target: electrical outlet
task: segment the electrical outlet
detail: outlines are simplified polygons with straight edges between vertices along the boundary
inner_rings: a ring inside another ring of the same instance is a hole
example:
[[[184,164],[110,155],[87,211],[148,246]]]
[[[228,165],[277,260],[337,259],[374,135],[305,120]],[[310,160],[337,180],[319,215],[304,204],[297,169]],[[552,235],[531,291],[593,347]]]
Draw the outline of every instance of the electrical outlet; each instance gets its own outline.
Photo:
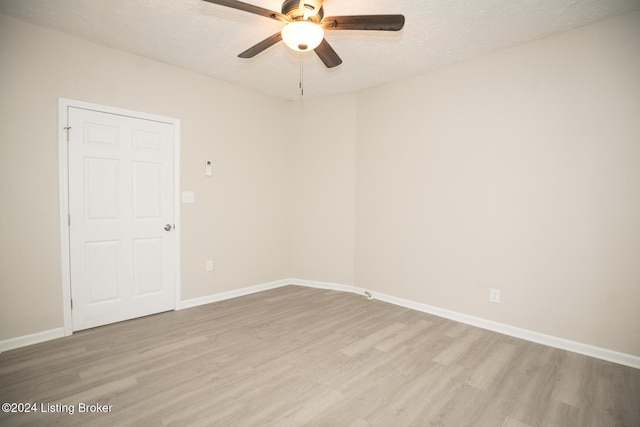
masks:
[[[500,303],[500,289],[492,288],[490,288],[489,301],[493,303]]]
[[[212,271],[213,269],[213,260],[208,260],[206,263],[206,270],[208,271]]]

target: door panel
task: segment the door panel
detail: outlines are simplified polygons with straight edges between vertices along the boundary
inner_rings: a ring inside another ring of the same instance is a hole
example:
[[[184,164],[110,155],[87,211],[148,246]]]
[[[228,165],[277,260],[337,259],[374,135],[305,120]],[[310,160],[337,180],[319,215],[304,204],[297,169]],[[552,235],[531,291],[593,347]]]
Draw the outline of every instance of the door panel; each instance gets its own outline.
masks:
[[[94,158],[88,157],[84,159],[84,163],[85,215],[86,221],[99,221],[110,220],[114,221],[118,219],[119,183],[119,161],[115,159]]]
[[[134,194],[133,198],[134,204],[133,208],[134,212],[134,218],[138,220],[153,218],[160,218],[162,214],[162,193],[161,185],[162,165],[157,163],[152,163],[134,162],[133,167],[133,188]]]
[[[120,275],[119,255],[121,250],[119,241],[105,241],[101,242],[87,242],[85,247],[86,265],[86,273],[85,277],[87,292],[86,304],[89,305],[118,300],[120,295],[119,287],[120,281],[119,279]]]
[[[72,315],[73,329],[78,330],[168,310],[175,308],[174,255],[174,231],[165,231],[164,226],[174,222],[173,154],[174,150],[173,125],[150,120],[73,107],[69,107],[68,116],[71,129],[69,143],[69,209],[71,220],[70,235],[71,283],[73,306]]]
[[[149,294],[161,292],[162,277],[161,276],[162,267],[160,263],[162,259],[162,241],[158,238],[147,238],[145,239],[138,239],[134,240],[134,275],[135,297],[142,296]]]

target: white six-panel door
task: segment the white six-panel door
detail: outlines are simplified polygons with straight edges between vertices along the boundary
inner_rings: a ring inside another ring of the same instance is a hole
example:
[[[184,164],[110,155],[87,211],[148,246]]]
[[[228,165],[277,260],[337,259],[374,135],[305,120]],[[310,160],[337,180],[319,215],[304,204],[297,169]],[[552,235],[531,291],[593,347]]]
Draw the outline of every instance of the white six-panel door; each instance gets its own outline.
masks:
[[[68,108],[69,142],[68,146],[70,235],[70,269],[73,331],[169,310],[175,308],[174,253],[174,179],[173,175],[174,131],[172,124],[73,107]]]

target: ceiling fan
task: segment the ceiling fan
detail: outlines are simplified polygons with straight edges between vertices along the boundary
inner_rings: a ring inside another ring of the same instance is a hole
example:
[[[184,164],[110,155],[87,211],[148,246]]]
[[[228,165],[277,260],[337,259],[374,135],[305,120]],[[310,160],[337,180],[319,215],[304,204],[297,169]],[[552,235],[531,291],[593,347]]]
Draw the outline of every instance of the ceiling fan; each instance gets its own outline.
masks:
[[[203,0],[208,2],[263,16],[280,21],[286,24],[281,31],[269,37],[239,54],[239,58],[252,58],[276,43],[283,40],[288,47],[297,51],[305,51],[314,50],[327,68],[332,68],[341,64],[342,60],[324,37],[324,31],[343,30],[358,30],[397,31],[403,28],[405,20],[404,15],[364,15],[324,17],[323,0],[284,0],[280,12],[273,11],[236,0]]]

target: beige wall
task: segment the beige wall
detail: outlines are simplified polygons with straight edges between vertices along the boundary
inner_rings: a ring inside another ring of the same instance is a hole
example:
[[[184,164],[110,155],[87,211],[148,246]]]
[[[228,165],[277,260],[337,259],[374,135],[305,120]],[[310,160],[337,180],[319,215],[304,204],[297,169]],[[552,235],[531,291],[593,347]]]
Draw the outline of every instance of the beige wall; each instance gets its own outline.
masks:
[[[290,243],[289,239],[288,140],[272,129],[290,109],[289,103],[173,67],[99,46],[0,16],[0,163],[0,224],[3,236],[0,240],[0,340],[62,327],[58,176],[58,98],[63,97],[181,119],[181,188],[195,191],[196,204],[182,206],[181,248],[182,252],[182,299],[188,299],[286,278],[289,274]],[[204,178],[204,161],[213,160],[213,178]],[[205,271],[205,261],[213,258],[216,266],[213,272]]]
[[[291,152],[291,184],[292,188],[291,225],[292,241],[291,276],[296,278],[350,285],[354,285],[355,205],[356,96],[352,94],[308,100],[293,105],[294,111],[293,115],[300,137],[293,142]]]
[[[189,299],[290,277],[351,285],[559,337],[640,356],[640,244],[640,15],[634,13],[429,73],[354,94],[289,103],[159,63],[95,45],[0,16],[0,203],[0,224],[4,234],[0,244],[0,340],[62,326],[57,147],[57,104],[59,96],[182,119],[182,188],[196,191],[196,205],[182,205],[182,298]],[[502,304],[488,303],[488,287],[502,289]],[[214,178],[203,177],[203,162],[213,160]],[[312,119],[316,130],[297,135],[302,122]],[[290,132],[269,132],[275,123],[290,126]],[[215,272],[205,272],[204,261],[214,257]]]
[[[640,113],[640,13],[636,12],[512,49],[504,50],[434,72],[365,91],[358,98],[356,278],[359,287],[563,338],[640,356]],[[492,304],[487,300],[490,286],[502,289],[502,304]]]

